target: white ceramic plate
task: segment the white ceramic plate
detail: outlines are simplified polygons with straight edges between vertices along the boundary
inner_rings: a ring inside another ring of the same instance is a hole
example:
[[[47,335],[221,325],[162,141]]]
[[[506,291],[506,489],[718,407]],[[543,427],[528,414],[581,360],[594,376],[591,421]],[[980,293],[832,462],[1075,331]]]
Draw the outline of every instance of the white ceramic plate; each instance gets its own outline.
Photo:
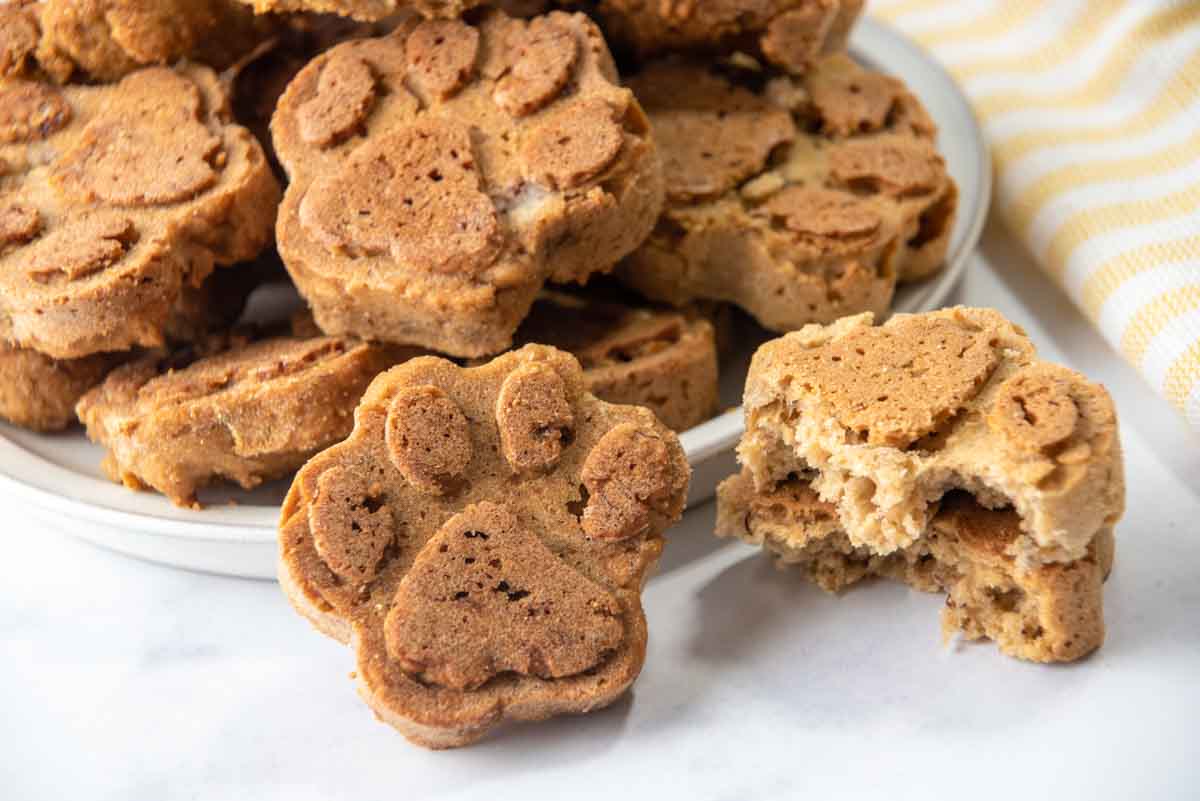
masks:
[[[178,509],[158,494],[131,492],[105,479],[99,469],[102,450],[88,442],[79,428],[57,435],[38,435],[0,424],[0,490],[9,502],[29,506],[54,527],[124,553],[181,567],[241,576],[272,578],[275,572],[277,511],[288,482],[275,482],[249,493],[217,488],[201,495],[207,506],[203,511]],[[900,289],[895,301],[895,311],[912,312],[937,308],[956,285],[971,258],[985,220],[991,189],[990,161],[973,113],[952,79],[920,49],[896,31],[867,18],[859,26],[850,45],[857,59],[903,78],[928,109],[940,128],[940,146],[960,190],[960,208],[945,270],[927,281]],[[741,411],[736,409],[682,434],[682,441],[694,470],[690,502],[694,504],[711,497],[719,480],[735,471],[732,449],[742,431]],[[745,343],[743,355],[723,370],[723,401],[736,406],[750,353],[756,343]]]

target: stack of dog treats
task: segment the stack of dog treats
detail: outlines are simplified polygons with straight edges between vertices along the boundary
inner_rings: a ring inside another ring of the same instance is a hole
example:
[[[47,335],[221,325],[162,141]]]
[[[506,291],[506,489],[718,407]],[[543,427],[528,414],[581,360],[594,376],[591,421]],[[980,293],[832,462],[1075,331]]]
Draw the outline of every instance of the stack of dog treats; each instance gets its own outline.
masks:
[[[992,311],[959,309],[871,324],[888,311],[898,284],[927,277],[942,265],[958,201],[927,112],[899,80],[857,65],[844,51],[862,0],[475,2],[471,0],[47,0],[0,7],[0,417],[42,432],[83,422],[115,480],[197,507],[200,487],[224,479],[246,487],[296,474],[280,522],[280,580],[293,605],[321,631],[355,646],[360,691],[379,717],[424,746],[471,743],[498,722],[597,709],[618,697],[640,673],[647,642],[640,590],[685,502],[690,471],[676,435],[717,412],[717,332],[731,307],[782,337],[758,350],[746,388],[742,472],[721,487],[718,532],[760,543],[831,591],[878,573],[950,595],[944,624],[1024,658],[1061,661],[1092,651],[1104,636],[1099,597],[1124,496],[1115,415],[1103,388],[1039,360],[1022,332]],[[238,321],[248,296],[262,284],[290,282],[307,305],[290,319]]]
[[[539,342],[569,350],[583,363],[591,391],[606,400],[647,405],[675,431],[690,428],[717,412],[717,346],[713,323],[728,318],[731,303],[776,333],[866,310],[886,312],[897,283],[924,277],[940,266],[955,210],[955,187],[933,145],[934,127],[918,101],[895,79],[857,66],[844,52],[860,1],[768,0],[698,3],[392,2],[382,0],[164,0],[21,1],[0,7],[0,418],[37,431],[59,431],[79,419],[108,451],[106,469],[116,480],[198,506],[197,489],[223,479],[248,487],[293,473],[310,455],[350,434],[353,407],[375,374],[422,351],[477,363],[520,343]],[[291,280],[312,311],[299,326],[236,323],[248,295],[262,282]]]

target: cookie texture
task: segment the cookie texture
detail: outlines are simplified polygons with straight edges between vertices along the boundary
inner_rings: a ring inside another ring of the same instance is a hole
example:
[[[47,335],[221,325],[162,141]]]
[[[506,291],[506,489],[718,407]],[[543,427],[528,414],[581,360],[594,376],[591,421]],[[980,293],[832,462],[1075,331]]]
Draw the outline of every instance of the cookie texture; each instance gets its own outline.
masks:
[[[185,58],[220,70],[229,66],[269,34],[273,26],[265,20],[256,20],[250,10],[234,0],[45,0],[41,2],[18,2],[0,10],[0,76],[44,76],[61,83],[71,80],[115,81],[146,66],[166,66]]]
[[[378,21],[405,11],[414,10],[429,18],[457,18],[470,9],[483,4],[483,0],[240,0],[245,4],[253,6],[256,13],[279,12],[315,12],[335,14],[365,21]]]
[[[718,407],[718,357],[713,325],[707,320],[668,310],[635,307],[591,298],[590,294],[543,291],[515,336],[517,344],[543,343],[571,353],[582,363],[587,390],[602,400],[612,403],[636,404],[650,408],[664,425],[676,431],[686,430],[714,416]]]
[[[200,287],[217,265],[252,260],[270,241],[279,190],[259,146],[246,129],[229,123],[225,94],[214,72],[204,67],[190,66],[177,69],[148,68],[110,85],[61,87],[18,79],[0,84],[0,339],[60,359],[79,358],[97,352],[163,345],[166,322],[189,288]]]
[[[780,566],[793,566],[826,591],[836,592],[871,576],[891,577],[922,591],[946,593],[947,601],[941,617],[945,636],[960,633],[969,640],[990,639],[1007,655],[1036,662],[1068,662],[1084,657],[1101,646],[1105,635],[1102,586],[1113,565],[1114,543],[1112,527],[1101,528],[1090,540],[1082,558],[1022,568],[1010,552],[1022,535],[1019,518],[1012,509],[986,509],[963,491],[953,491],[939,501],[925,533],[910,545],[883,556],[851,542],[839,523],[836,506],[822,500],[803,477],[782,481],[766,492],[758,493],[748,472],[723,481],[718,489],[717,535],[741,538],[773,554]]]
[[[300,467],[310,455],[350,434],[354,407],[374,376],[412,353],[337,337],[298,338],[276,337],[255,342],[236,334],[209,339],[194,347],[163,354],[151,354],[118,368],[79,401],[77,412],[91,439],[109,449],[103,466],[112,479],[134,489],[150,488],[164,494],[177,505],[199,507],[195,491],[217,480],[230,480],[249,490],[265,480],[284,477]]]
[[[556,12],[525,22],[491,10],[477,22],[410,20],[389,37],[344,43],[315,59],[289,86],[271,123],[276,150],[291,179],[276,226],[280,253],[324,332],[426,346],[455,356],[478,357],[504,350],[545,280],[582,281],[595,272],[606,271],[647,235],[662,200],[661,173],[648,124],[629,90],[617,86],[615,70],[598,29],[584,16]]]
[[[812,475],[812,489],[836,508],[838,521],[852,543],[883,555],[911,546],[929,527],[936,501],[951,490],[964,490],[985,508],[1014,508],[1022,533],[1006,547],[1020,567],[1082,559],[1098,530],[1113,527],[1124,511],[1124,471],[1114,406],[1106,390],[1072,370],[1041,361],[1023,331],[993,310],[960,307],[918,315],[897,315],[875,328],[870,314],[849,317],[829,326],[809,326],[761,346],[753,359],[744,394],[746,430],[737,453],[761,493],[792,475]]]
[[[663,155],[667,202],[651,237],[618,269],[619,278],[649,298],[678,305],[704,299],[730,302],[741,307],[768,329],[781,332],[863,311],[881,313],[889,308],[897,282],[921,278],[942,266],[957,207],[957,191],[935,146],[935,126],[917,99],[896,79],[858,66],[846,56],[835,54],[801,77],[697,61],[662,60],[651,64],[629,81],[650,117]]]
[[[57,360],[32,350],[0,344],[0,418],[31,430],[45,432],[63,430],[76,421],[75,404],[83,394],[101,382],[108,371],[122,361],[123,354],[101,353],[70,360]]]
[[[760,58],[774,66],[799,74],[806,72],[823,56],[845,50],[848,36],[864,5],[864,0],[593,0],[575,4],[586,8],[600,19],[614,47],[644,59],[664,53],[688,51],[724,55],[737,51]]]
[[[682,514],[690,471],[677,438],[645,408],[604,403],[587,392],[582,368],[571,355],[542,345],[528,345],[476,368],[462,368],[434,356],[414,359],[383,374],[371,385],[356,412],[353,435],[315,457],[299,472],[282,511],[280,581],[295,607],[320,630],[355,647],[360,693],[378,716],[417,743],[434,749],[466,745],[503,720],[534,720],[597,709],[617,699],[639,674],[645,656],[646,626],[640,600],[641,584],[661,552],[664,530]]]

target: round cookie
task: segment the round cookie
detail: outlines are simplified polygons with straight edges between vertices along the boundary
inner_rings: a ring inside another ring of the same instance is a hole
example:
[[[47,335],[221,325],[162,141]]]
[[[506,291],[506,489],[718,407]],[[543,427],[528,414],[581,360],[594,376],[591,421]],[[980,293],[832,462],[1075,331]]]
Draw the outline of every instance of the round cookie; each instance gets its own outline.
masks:
[[[606,404],[586,392],[582,368],[568,353],[530,344],[476,368],[462,368],[438,357],[417,358],[376,378],[356,412],[353,435],[312,459],[298,474],[282,511],[280,581],[293,604],[322,631],[355,647],[360,693],[380,718],[417,743],[434,749],[466,745],[503,720],[533,720],[599,708],[615,700],[636,679],[645,657],[646,626],[640,600],[641,585],[661,552],[663,532],[682,514],[690,471],[678,439],[645,408]]]
[[[270,241],[279,188],[256,141],[246,129],[229,123],[225,93],[215,74],[205,67],[187,66],[178,69],[148,68],[111,85],[58,87],[33,81],[11,80],[0,83],[0,339],[65,360],[100,352],[162,345],[167,319],[188,288],[200,286],[217,265],[252,260]]]
[[[32,76],[39,69],[58,83],[78,78],[112,82],[142,67],[171,64],[185,58],[223,70],[271,33],[272,24],[264,19],[256,20],[251,11],[233,0],[46,0],[37,3],[20,2],[0,10],[0,76],[23,75]]]
[[[846,56],[828,57],[802,79],[735,67],[670,60],[653,63],[629,82],[650,116],[663,157],[667,202],[652,236],[618,268],[618,278],[648,297],[677,305],[705,299],[727,301],[743,308],[769,329],[781,332],[863,311],[884,312],[890,305],[896,282],[920,278],[942,265],[956,208],[956,188],[934,146],[935,127],[922,106],[896,79],[862,68]]]
[[[216,338],[170,354],[152,354],[118,368],[79,401],[77,412],[90,438],[109,449],[104,465],[111,478],[132,488],[151,488],[168,496],[176,505],[198,507],[196,489],[220,479],[228,479],[249,490],[265,480],[283,477],[298,469],[312,454],[344,438],[352,428],[351,412],[373,377],[415,352],[330,337],[311,338],[276,337],[254,342],[238,334]]]
[[[599,31],[585,16],[557,12],[525,22],[491,10],[477,22],[410,20],[389,37],[343,43],[314,60],[289,86],[271,123],[275,148],[290,178],[276,230],[280,254],[323,331],[424,346],[457,356],[480,357],[503,350],[545,281],[582,281],[595,272],[606,271],[648,234],[663,199],[660,166],[647,121],[630,92],[616,85],[616,72]]]
[[[686,51],[724,55],[737,51],[748,54],[795,74],[802,74],[823,56],[845,50],[848,36],[864,5],[864,0],[668,0],[588,0],[564,3],[584,7],[599,18],[613,47],[644,59],[665,53]]]

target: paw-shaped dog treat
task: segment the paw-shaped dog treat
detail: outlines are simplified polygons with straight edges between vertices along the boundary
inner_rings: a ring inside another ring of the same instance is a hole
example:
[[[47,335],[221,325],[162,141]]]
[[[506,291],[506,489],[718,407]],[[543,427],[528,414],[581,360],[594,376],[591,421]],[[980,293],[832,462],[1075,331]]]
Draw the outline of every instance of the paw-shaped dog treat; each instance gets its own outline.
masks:
[[[616,85],[615,70],[598,29],[586,17],[557,12],[525,22],[490,10],[475,25],[456,20],[406,21],[389,37],[344,43],[317,58],[298,75],[282,98],[272,124],[276,150],[291,179],[279,217],[278,238],[281,255],[323,330],[433,348],[457,356],[478,357],[504,350],[545,280],[582,281],[595,272],[606,271],[646,236],[662,201],[661,173],[648,125],[631,92]]]
[[[862,10],[865,0],[668,0],[664,2],[641,0],[592,0],[581,5],[592,8],[602,22],[615,50],[626,50],[643,59],[664,53],[687,51],[720,55],[740,51],[765,60],[775,66],[797,74],[806,73],[823,55],[844,51],[850,31]]]
[[[843,54],[825,58],[801,78],[767,73],[670,59],[652,63],[629,82],[651,118],[663,158],[667,203],[653,235],[618,269],[619,278],[652,299],[683,305],[701,299],[728,301],[745,309],[768,329],[786,331],[864,311],[883,313],[890,305],[897,282],[920,278],[942,266],[956,210],[956,188],[934,146],[935,127],[921,105],[896,79],[860,67]]]
[[[1017,514],[1012,509],[990,510],[978,504],[964,491],[953,492],[941,500],[926,532],[911,544],[884,556],[852,542],[840,525],[835,505],[822,501],[806,480],[792,477],[759,494],[750,476],[744,472],[723,482],[718,490],[718,536],[736,536],[773,554],[781,566],[794,565],[821,588],[834,593],[869,576],[890,576],[923,591],[947,593],[947,604],[941,615],[945,634],[961,633],[970,639],[991,639],[1009,656],[1039,662],[1062,662],[1076,660],[1099,648],[1104,639],[1102,584],[1113,564],[1114,542],[1112,527],[1103,527],[1089,540],[1084,556],[1064,563],[1040,564],[1022,568],[1010,552],[1023,535]]]
[[[45,0],[35,3],[19,2],[0,10],[0,76],[36,77],[41,73],[60,83],[73,80],[113,81],[146,66],[165,66],[186,59],[223,70],[272,33],[273,25],[265,19],[255,19],[251,11],[234,0]]]
[[[0,84],[0,164],[5,172],[0,200],[0,337],[17,346],[36,349],[56,359],[72,359],[98,352],[162,345],[169,315],[190,288],[199,287],[216,266],[252,259],[269,242],[279,190],[256,141],[245,129],[228,123],[225,94],[215,74],[203,66],[176,69],[152,68],[136,72],[114,85],[60,87],[15,79]]]
[[[516,343],[543,343],[569,352],[581,362],[588,391],[607,402],[643,405],[651,409],[662,423],[676,431],[684,431],[712,417],[718,409],[718,359],[713,325],[706,320],[690,318],[683,313],[660,309],[635,307],[594,299],[586,295],[547,291],[541,294],[515,336]]]
[[[196,490],[222,478],[249,489],[266,480],[283,477],[298,469],[310,455],[346,437],[352,428],[352,411],[373,377],[414,352],[335,337],[300,338],[277,337],[255,342],[237,334],[212,338],[193,347],[166,354],[152,354],[117,368],[97,387],[82,397],[76,410],[90,438],[109,449],[104,468],[114,480],[133,488],[151,488],[166,495],[179,506],[198,506]]]
[[[1009,544],[1020,566],[1081,559],[1097,531],[1114,526],[1124,510],[1124,477],[1114,406],[1106,391],[1075,372],[1039,361],[1025,333],[992,310],[956,308],[920,315],[898,315],[876,328],[870,315],[851,316],[827,327],[810,326],[762,346],[752,362],[744,396],[747,431],[737,451],[760,493],[793,475],[812,476],[812,487],[833,506],[850,542],[883,556],[911,545],[928,529],[934,503],[947,492],[962,489],[987,508],[1013,507],[1023,533]]]
[[[438,748],[469,744],[503,719],[526,720],[599,708],[615,700],[636,678],[644,661],[646,630],[640,599],[641,584],[661,552],[664,530],[682,514],[690,471],[677,438],[645,408],[605,404],[587,392],[583,370],[572,356],[544,345],[527,345],[476,368],[462,368],[434,356],[414,359],[376,378],[356,412],[353,435],[315,457],[298,473],[282,513],[280,579],[293,605],[320,630],[356,647],[361,693],[379,717],[421,745]]]

